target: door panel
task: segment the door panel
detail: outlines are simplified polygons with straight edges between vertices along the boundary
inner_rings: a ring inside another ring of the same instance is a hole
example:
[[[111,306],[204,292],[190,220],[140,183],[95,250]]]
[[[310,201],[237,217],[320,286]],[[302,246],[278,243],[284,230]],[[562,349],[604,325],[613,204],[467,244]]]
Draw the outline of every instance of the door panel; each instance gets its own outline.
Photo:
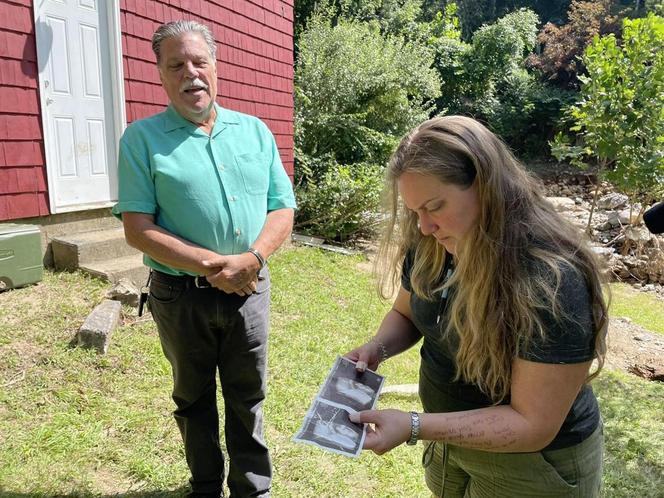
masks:
[[[45,149],[52,211],[59,212],[78,210],[110,204],[117,199],[116,138],[113,107],[124,103],[114,103],[113,94],[110,39],[107,9],[104,3],[91,0],[39,0],[35,5],[37,49],[39,62]]]

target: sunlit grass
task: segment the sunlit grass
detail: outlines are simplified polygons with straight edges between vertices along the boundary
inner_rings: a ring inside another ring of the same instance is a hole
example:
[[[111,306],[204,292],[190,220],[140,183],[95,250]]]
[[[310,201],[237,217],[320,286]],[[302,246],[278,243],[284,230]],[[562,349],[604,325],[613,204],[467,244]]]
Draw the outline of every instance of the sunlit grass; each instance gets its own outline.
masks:
[[[171,415],[171,375],[152,322],[134,323],[134,310],[124,309],[125,325],[115,331],[107,356],[69,347],[69,342],[91,309],[102,299],[106,285],[77,273],[47,273],[39,285],[0,294],[0,496],[11,498],[66,496],[122,496],[138,498],[176,498],[186,493],[187,471],[177,429]],[[342,256],[307,248],[294,248],[280,252],[271,259],[272,284],[272,323],[269,364],[269,392],[266,407],[266,435],[275,463],[274,498],[352,497],[428,497],[420,464],[420,449],[402,446],[381,457],[365,452],[358,460],[330,454],[313,447],[292,443],[292,438],[335,357],[371,337],[389,305],[377,297],[371,275],[360,268],[363,258]],[[664,484],[662,479],[664,455],[664,385],[606,370],[594,384],[603,410],[607,443],[605,485],[607,497],[655,497]],[[387,385],[417,382],[419,355],[416,348],[384,364]],[[615,292],[613,308],[634,319],[652,308],[652,303],[631,305],[632,295]],[[413,396],[391,394],[381,398],[378,406],[417,410],[420,402]]]
[[[641,292],[624,283],[616,283],[611,285],[612,300],[610,312],[612,316],[619,317],[624,316],[629,318],[635,323],[651,331],[664,334],[664,300],[657,298],[651,293]]]

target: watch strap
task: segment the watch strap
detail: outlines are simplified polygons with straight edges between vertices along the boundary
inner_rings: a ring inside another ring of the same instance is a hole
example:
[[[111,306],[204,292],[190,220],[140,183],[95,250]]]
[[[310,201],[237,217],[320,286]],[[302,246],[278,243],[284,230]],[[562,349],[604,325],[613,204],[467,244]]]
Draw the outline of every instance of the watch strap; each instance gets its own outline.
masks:
[[[410,412],[411,420],[411,428],[410,437],[405,444],[409,445],[415,445],[419,439],[421,425],[420,420],[419,413],[412,411]]]

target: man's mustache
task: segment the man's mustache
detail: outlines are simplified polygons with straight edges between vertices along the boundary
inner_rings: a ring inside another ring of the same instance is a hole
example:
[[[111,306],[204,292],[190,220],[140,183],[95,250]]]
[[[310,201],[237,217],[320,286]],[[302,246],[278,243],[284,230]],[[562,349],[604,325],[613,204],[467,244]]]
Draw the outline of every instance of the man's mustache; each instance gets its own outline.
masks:
[[[196,79],[189,81],[187,81],[181,86],[180,91],[181,92],[188,90],[194,87],[200,87],[206,90],[208,89],[208,85],[204,83],[201,79],[197,78]]]

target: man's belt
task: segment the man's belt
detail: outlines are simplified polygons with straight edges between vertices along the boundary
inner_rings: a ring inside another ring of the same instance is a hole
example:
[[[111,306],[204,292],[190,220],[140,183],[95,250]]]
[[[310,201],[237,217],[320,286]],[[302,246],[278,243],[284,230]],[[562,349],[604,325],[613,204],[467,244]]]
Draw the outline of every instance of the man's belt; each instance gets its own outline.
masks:
[[[205,276],[174,275],[164,273],[157,270],[153,270],[153,277],[160,281],[160,282],[179,287],[189,288],[193,287],[198,288],[212,288],[212,286]]]

